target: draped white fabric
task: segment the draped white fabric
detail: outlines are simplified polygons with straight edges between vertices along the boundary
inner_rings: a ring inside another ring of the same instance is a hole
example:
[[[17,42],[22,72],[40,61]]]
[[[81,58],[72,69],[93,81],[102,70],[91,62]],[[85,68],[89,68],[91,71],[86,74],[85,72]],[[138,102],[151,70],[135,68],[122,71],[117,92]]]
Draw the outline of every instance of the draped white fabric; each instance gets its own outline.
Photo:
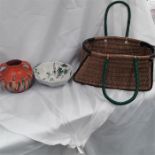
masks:
[[[22,155],[17,142],[18,140],[20,144],[20,136],[23,137],[22,142],[27,141],[23,145],[28,147],[22,148],[33,150],[31,147],[34,146],[34,153],[29,153],[23,150],[27,155],[43,154],[48,155],[48,152],[52,151],[52,147],[41,144],[55,145],[59,144],[68,145],[72,147],[84,146],[91,134],[99,128],[103,124],[102,128],[94,134],[87,144],[87,151],[89,154],[124,155],[132,155],[145,154],[142,148],[149,146],[150,151],[148,155],[154,154],[154,140],[148,132],[149,130],[154,136],[153,125],[153,104],[155,97],[155,85],[150,92],[140,92],[136,100],[129,105],[121,107],[115,106],[110,103],[103,97],[101,89],[83,85],[70,81],[67,85],[57,88],[51,88],[35,83],[31,89],[21,94],[12,94],[0,89],[0,125],[12,132],[18,134],[15,144],[18,148],[14,150],[14,155]],[[80,54],[79,50],[84,39],[95,36],[104,35],[103,28],[104,10],[111,1],[107,0],[98,1],[94,0],[9,0],[0,0],[0,63],[15,58],[26,60],[34,66],[42,62],[50,60],[59,60],[74,65],[75,71],[79,64],[79,58]],[[146,0],[125,0],[131,6],[132,17],[130,31],[130,37],[143,40],[155,45],[155,28],[151,14],[148,6]],[[108,29],[109,35],[118,35],[124,36],[126,28],[126,9],[119,5],[112,9],[108,19]],[[129,97],[132,93],[124,91],[109,90],[109,94],[116,99],[123,100]],[[0,140],[0,154],[12,155],[9,146],[9,141],[4,141]],[[59,146],[53,154],[62,154],[64,147]],[[74,151],[66,149],[66,154],[74,154]],[[8,139],[12,136],[10,132],[5,134]],[[134,146],[133,151],[129,148]],[[38,141],[42,143],[34,142],[33,140]],[[146,133],[146,137],[142,135]],[[138,139],[141,135],[142,139]],[[8,142],[8,148],[6,147]],[[41,152],[43,149],[45,152]]]
[[[28,138],[21,135],[16,134],[11,132],[0,126],[0,155],[78,155],[79,153],[77,149],[72,149],[61,145],[51,146],[43,144]]]

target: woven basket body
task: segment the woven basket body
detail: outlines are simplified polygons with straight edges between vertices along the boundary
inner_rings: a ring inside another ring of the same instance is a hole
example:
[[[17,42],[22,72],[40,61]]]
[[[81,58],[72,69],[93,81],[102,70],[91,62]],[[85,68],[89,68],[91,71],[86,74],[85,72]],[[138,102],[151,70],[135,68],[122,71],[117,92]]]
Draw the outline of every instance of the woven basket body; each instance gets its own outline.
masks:
[[[102,87],[102,79],[103,65],[106,57],[107,58],[109,59],[109,64],[107,74],[106,83],[106,87],[109,88],[118,89],[133,90],[135,89],[134,68],[133,63],[133,59],[136,57],[139,61],[139,68],[138,66],[139,73],[139,77],[140,83],[139,90],[147,90],[151,89],[152,85],[153,77],[153,61],[151,56],[153,55],[153,47],[147,43],[137,40],[124,37],[100,37],[96,38],[92,38],[85,41],[84,40],[83,47],[83,51],[82,55],[84,56],[83,60],[79,68],[75,74],[74,79],[77,82],[79,82],[83,84],[86,84],[98,87]]]
[[[88,39],[83,42],[83,48],[82,52],[83,60],[79,68],[75,74],[74,80],[83,84],[93,85],[92,86],[102,87],[103,94],[107,100],[116,105],[125,105],[130,103],[135,100],[137,96],[139,91],[144,91],[152,89],[153,77],[153,58],[155,57],[154,50],[153,46],[145,42],[139,40],[128,38],[129,34],[130,23],[131,17],[131,11],[130,7],[126,2],[122,1],[115,1],[110,3],[107,8],[105,12],[104,21],[104,29],[105,37],[101,37],[93,38]],[[124,5],[127,9],[128,15],[126,32],[124,37],[108,36],[107,25],[107,21],[108,13],[111,7],[116,4],[120,4]],[[106,91],[106,88],[120,89],[129,90],[134,90],[133,96],[128,99],[124,101],[117,101],[111,98]]]

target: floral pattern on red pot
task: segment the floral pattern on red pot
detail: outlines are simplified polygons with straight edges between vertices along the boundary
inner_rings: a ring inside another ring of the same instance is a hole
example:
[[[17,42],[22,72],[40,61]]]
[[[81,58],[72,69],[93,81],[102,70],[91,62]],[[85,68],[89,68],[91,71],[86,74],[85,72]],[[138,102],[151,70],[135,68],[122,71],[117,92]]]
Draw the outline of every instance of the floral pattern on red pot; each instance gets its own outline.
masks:
[[[2,87],[11,92],[15,93],[19,93],[24,91],[28,89],[32,86],[33,80],[34,79],[33,70],[31,66],[28,62],[20,60],[18,60],[14,59],[16,60],[11,60],[7,62],[0,65],[0,82],[2,86]]]

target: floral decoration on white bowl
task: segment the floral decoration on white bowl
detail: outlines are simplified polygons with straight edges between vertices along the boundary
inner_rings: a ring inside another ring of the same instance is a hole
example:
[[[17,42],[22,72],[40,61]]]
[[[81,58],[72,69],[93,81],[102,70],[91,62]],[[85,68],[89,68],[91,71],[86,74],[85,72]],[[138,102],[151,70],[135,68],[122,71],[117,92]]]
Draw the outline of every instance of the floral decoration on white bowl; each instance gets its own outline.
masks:
[[[47,61],[49,62],[45,62],[38,65],[32,70],[34,70],[34,74],[37,81],[43,84],[54,87],[58,86],[63,85],[71,79],[73,70],[72,68],[73,67],[68,64],[62,63],[63,62],[53,61]]]

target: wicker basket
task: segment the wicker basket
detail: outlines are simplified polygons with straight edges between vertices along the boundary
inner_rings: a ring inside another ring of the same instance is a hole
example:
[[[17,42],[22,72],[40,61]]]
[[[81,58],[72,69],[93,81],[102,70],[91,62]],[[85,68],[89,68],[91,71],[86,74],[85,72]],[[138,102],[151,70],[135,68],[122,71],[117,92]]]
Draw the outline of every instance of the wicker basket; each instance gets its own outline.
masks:
[[[135,99],[139,91],[143,91],[150,90],[152,86],[153,80],[153,69],[154,47],[149,44],[145,42],[139,40],[128,38],[131,14],[129,6],[125,2],[121,1],[115,1],[109,5],[106,11],[105,18],[105,37],[101,37],[91,38],[84,41],[83,46],[84,58],[79,68],[75,74],[74,80],[83,84],[93,85],[92,86],[102,87],[103,93],[108,100],[113,103],[119,105],[123,105],[129,103]],[[117,4],[115,3],[120,3],[125,5],[128,10],[128,17],[127,26],[126,37],[117,37],[113,36],[107,37],[107,15],[109,10],[112,5]],[[118,102],[111,99],[106,93],[105,88],[121,89],[130,90],[134,90],[134,94],[129,100],[122,102]]]

